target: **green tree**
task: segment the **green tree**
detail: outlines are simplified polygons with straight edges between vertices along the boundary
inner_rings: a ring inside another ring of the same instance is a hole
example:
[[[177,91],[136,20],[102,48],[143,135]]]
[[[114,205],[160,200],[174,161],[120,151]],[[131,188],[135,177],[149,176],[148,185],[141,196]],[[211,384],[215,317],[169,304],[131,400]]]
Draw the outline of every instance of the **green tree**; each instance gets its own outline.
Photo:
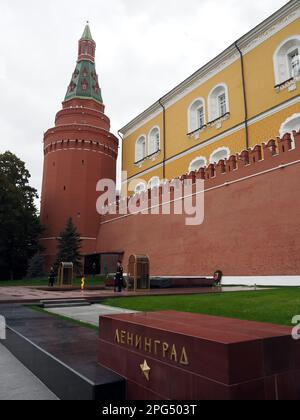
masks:
[[[60,235],[58,247],[58,254],[56,259],[55,268],[57,272],[60,262],[70,262],[74,264],[74,269],[76,273],[81,274],[82,270],[82,256],[80,252],[82,243],[81,236],[73,222],[72,218],[69,219],[64,230]]]
[[[44,265],[45,261],[44,256],[39,252],[33,256],[29,262],[28,266],[27,275],[26,277],[29,279],[41,278],[45,276]]]
[[[0,278],[5,279],[21,278],[25,275],[29,259],[39,251],[39,240],[42,229],[34,202],[38,196],[36,190],[29,186],[30,172],[25,168],[25,163],[16,156],[8,151],[0,155],[0,262]]]

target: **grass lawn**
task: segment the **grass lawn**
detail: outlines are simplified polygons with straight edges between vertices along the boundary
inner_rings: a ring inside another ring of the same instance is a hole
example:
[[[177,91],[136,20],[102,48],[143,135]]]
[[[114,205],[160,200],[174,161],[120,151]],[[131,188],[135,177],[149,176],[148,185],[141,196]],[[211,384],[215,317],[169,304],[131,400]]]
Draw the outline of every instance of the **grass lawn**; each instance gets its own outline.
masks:
[[[272,290],[248,292],[233,292],[218,294],[174,296],[119,298],[106,300],[103,304],[140,311],[150,311],[173,310],[234,318],[264,322],[291,326],[292,318],[296,315],[300,315],[300,288],[282,288]]]
[[[42,279],[26,279],[22,280],[6,281],[0,281],[0,288],[3,287],[24,286],[44,286],[48,287],[48,278],[44,278]],[[87,287],[90,286],[103,286],[106,279],[102,278],[86,277],[86,281],[85,284]],[[77,278],[79,279],[75,279],[73,284],[76,286],[80,286],[81,284],[81,279]]]

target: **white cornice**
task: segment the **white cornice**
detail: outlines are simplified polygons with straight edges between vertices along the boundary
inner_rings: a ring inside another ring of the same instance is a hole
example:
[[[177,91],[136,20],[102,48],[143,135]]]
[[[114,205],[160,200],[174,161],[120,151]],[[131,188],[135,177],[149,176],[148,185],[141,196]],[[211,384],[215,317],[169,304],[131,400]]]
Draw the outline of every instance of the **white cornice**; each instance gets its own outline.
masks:
[[[162,111],[161,101],[167,109],[169,107],[214,76],[239,59],[239,54],[234,44],[233,44],[211,61],[165,95],[161,100],[156,102],[142,113],[122,128],[120,132],[124,135],[124,139],[144,124],[159,115]],[[238,41],[239,46],[244,54],[246,54],[268,39],[286,26],[300,17],[300,0],[292,0],[240,39]]]

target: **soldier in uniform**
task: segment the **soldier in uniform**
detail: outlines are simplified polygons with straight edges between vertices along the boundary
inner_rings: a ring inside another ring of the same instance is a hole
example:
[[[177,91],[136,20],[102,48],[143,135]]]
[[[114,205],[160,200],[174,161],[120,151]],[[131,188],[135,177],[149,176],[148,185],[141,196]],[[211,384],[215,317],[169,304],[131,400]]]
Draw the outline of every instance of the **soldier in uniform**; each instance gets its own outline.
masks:
[[[115,287],[115,291],[120,292],[118,293],[122,292],[124,279],[124,270],[122,264],[123,263],[119,260],[117,264],[116,280]]]
[[[56,278],[54,269],[52,266],[49,274],[49,287],[54,287],[55,279]]]
[[[221,286],[222,284],[223,272],[220,270],[219,270],[215,272],[214,275],[215,286]]]

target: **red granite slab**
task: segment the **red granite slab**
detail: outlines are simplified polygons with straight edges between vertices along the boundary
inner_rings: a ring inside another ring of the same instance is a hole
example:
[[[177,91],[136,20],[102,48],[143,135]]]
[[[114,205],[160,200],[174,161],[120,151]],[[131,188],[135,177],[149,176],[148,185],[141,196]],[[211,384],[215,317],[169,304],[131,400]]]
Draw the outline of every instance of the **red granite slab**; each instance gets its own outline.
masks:
[[[128,395],[132,395],[133,389],[142,388],[137,394],[145,398],[145,389],[149,390],[149,396],[159,395],[164,399],[285,399],[300,398],[300,376],[297,372],[300,352],[300,343],[292,339],[290,328],[274,325],[171,311],[162,312],[104,316],[100,318],[100,335],[99,362],[128,379]],[[148,383],[140,368],[145,359],[151,367],[150,379]],[[188,360],[181,358],[183,347]],[[141,339],[137,344],[133,341],[137,337]]]
[[[126,399],[130,401],[132,400],[143,401],[148,400],[155,401],[168,400],[168,398],[158,394],[154,393],[148,389],[141,386],[131,381],[127,380],[126,393]]]
[[[224,332],[229,331],[232,333],[244,334],[259,338],[277,335],[285,335],[292,330],[288,327],[266,323],[262,323],[251,321],[245,321],[237,319],[190,313],[186,312],[168,311],[161,311],[157,312],[153,312],[132,314],[122,314],[113,316],[114,319],[119,319],[130,322],[140,323],[144,325],[148,322],[153,322],[153,320],[157,320],[161,323],[162,329],[166,322],[172,329],[172,323],[177,332],[179,324],[185,327],[189,325],[193,327],[195,336],[203,333],[198,327],[205,329]]]

